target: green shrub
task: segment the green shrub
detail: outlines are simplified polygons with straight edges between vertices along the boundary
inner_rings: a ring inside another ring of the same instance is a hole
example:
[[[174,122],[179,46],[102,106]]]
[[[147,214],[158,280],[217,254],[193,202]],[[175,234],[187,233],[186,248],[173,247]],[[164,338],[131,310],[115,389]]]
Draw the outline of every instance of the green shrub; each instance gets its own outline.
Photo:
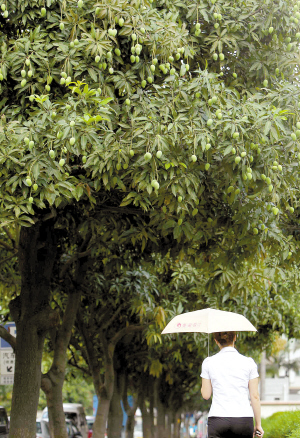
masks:
[[[299,429],[300,431],[300,411],[291,411],[289,412],[278,412],[274,414],[266,419],[262,420],[262,426],[265,432],[264,438],[299,438],[300,436]],[[297,429],[298,433],[294,430]]]
[[[300,423],[299,423],[297,428],[292,431],[294,432],[292,432],[290,436],[289,434],[289,438],[299,438],[300,436]]]

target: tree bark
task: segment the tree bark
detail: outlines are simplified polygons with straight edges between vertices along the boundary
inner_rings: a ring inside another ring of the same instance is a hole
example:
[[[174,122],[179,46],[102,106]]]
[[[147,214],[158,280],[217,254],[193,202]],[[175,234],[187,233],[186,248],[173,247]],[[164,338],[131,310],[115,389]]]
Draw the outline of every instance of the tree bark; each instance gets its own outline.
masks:
[[[175,416],[174,433],[174,438],[180,438],[181,419],[181,415],[180,412],[177,412]]]
[[[110,404],[110,400],[109,398],[104,396],[105,395],[100,395],[100,397],[98,397],[98,406],[97,413],[94,425],[93,426],[93,438],[104,438],[106,430],[106,426],[109,413]]]
[[[185,425],[185,433],[184,437],[187,438],[189,438],[189,417],[185,416],[187,415],[185,413],[184,427]]]
[[[63,379],[60,375],[61,373],[58,369],[57,372],[48,372],[47,377],[43,377],[42,388],[44,390],[46,397],[48,410],[50,431],[50,438],[67,438],[67,434],[65,422],[65,415],[63,409],[63,402],[62,393]]]
[[[82,308],[78,313],[78,323],[80,331],[83,337],[90,370],[91,371],[95,390],[98,400],[98,406],[95,421],[93,427],[93,438],[104,438],[106,430],[110,406],[110,402],[113,394],[114,386],[114,374],[113,357],[115,345],[108,344],[102,331],[99,329],[99,334],[101,338],[103,350],[105,371],[103,381],[100,373],[101,369],[97,354],[95,350],[93,342],[88,329],[83,320]]]
[[[120,380],[116,371],[115,373],[115,381],[113,394],[111,399],[108,420],[108,438],[120,438],[122,429],[123,419],[123,411],[121,405],[121,401]]]
[[[141,396],[140,407],[142,413],[143,431],[143,438],[151,438],[151,418],[150,413],[147,408],[145,401],[145,397],[143,393]]]
[[[149,393],[150,411],[151,430],[151,438],[155,438],[155,423],[154,408],[155,403],[154,402],[154,384],[153,379],[151,379],[150,384],[151,384],[149,388]]]
[[[125,327],[117,332],[112,338],[107,339],[107,335],[105,330],[114,319],[114,316],[118,314],[118,310],[110,320],[101,327],[97,327],[97,334],[101,342],[101,347],[104,365],[104,379],[101,373],[101,368],[99,358],[99,352],[95,346],[89,325],[84,322],[83,315],[84,310],[82,307],[78,313],[78,324],[80,332],[84,340],[89,367],[92,374],[95,391],[98,399],[98,405],[96,417],[93,428],[93,438],[104,438],[109,412],[110,404],[113,394],[115,381],[114,370],[114,352],[117,344],[125,335],[144,330],[145,326],[131,326]],[[94,324],[95,316],[93,314],[90,323],[92,325]]]
[[[158,437],[165,436],[166,436],[166,426],[165,407],[160,403],[157,407],[157,435]]]
[[[169,409],[167,412],[166,419],[166,437],[168,438],[172,438],[172,424],[174,424],[173,420],[172,422],[173,417],[172,413]]]
[[[133,401],[133,406],[130,406],[128,402],[128,377],[127,370],[126,368],[122,370],[122,372],[120,376],[122,381],[122,396],[123,406],[125,411],[127,415],[127,419],[125,427],[125,438],[133,438],[134,434],[135,418],[135,414],[137,407],[137,400],[134,396]]]
[[[157,428],[156,432],[157,434],[157,438],[164,437],[166,436],[166,432],[165,411],[165,407],[161,401],[159,396],[159,392],[158,387],[160,383],[160,382],[159,378],[156,382],[155,389],[155,402],[157,410]]]
[[[62,390],[64,382],[67,357],[67,348],[69,344],[78,308],[80,303],[81,294],[78,290],[74,293],[69,293],[68,300],[66,307],[62,324],[57,333],[56,339],[54,339],[54,358],[50,369],[47,374],[43,375],[42,380],[42,388],[46,395],[47,403],[51,438],[67,438],[67,433],[65,425],[65,415],[63,409],[63,403]]]
[[[125,434],[125,438],[133,438],[134,436],[135,417],[135,412],[131,412],[128,414],[127,415],[126,430]]]
[[[25,227],[21,228],[18,252],[21,278],[21,291],[19,296],[10,303],[10,313],[16,324],[17,333],[15,349],[16,361],[11,413],[10,438],[33,438],[36,434],[36,415],[38,404],[41,381],[41,365],[44,341],[47,330],[57,326],[59,322],[58,314],[49,307],[50,293],[50,281],[52,276],[54,263],[57,251],[57,242],[53,219],[45,222],[39,222],[29,228]]]

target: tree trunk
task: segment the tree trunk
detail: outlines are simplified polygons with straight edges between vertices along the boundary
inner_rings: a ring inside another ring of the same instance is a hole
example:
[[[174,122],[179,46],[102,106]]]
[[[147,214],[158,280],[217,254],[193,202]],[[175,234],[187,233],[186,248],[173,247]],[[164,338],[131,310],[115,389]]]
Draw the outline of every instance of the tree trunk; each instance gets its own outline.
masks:
[[[140,407],[142,414],[143,438],[151,438],[151,418],[150,413],[147,408],[145,401],[145,397],[143,393],[142,393],[140,397]]]
[[[59,322],[58,314],[49,307],[50,293],[50,282],[57,250],[57,244],[53,219],[43,222],[39,222],[29,228],[25,227],[21,228],[18,252],[21,277],[21,294],[10,303],[10,313],[16,324],[17,334],[15,351],[16,361],[11,413],[10,438],[33,438],[36,434],[36,418],[41,380],[41,365],[44,342],[46,331],[56,326]]]
[[[42,379],[47,379],[49,382],[43,382],[42,386],[46,396],[48,410],[50,431],[50,438],[67,438],[67,433],[65,421],[65,415],[63,410],[63,406],[62,389],[64,381],[64,371],[62,377],[59,371],[51,373],[49,370],[48,376]]]
[[[125,429],[125,438],[133,438],[134,436],[135,417],[135,413],[137,408],[137,400],[134,396],[133,399],[133,406],[130,406],[128,400],[128,376],[126,366],[122,371],[121,375],[120,375],[122,383],[122,396],[123,406],[125,411],[127,415],[127,419]]]
[[[189,416],[188,418],[185,414],[184,427],[185,425],[185,433],[184,437],[187,438],[189,438]]]
[[[43,349],[45,335],[38,334],[36,326],[29,320],[21,325],[20,323],[16,325],[17,329],[17,337],[15,354],[16,356],[15,371],[12,403],[11,418],[11,422],[9,438],[31,438],[35,436],[36,432],[36,414],[38,405],[41,377],[41,364]]]
[[[83,337],[86,349],[86,353],[90,370],[92,374],[95,391],[98,398],[98,407],[95,422],[93,428],[93,438],[104,438],[109,413],[110,403],[114,389],[114,354],[117,343],[126,335],[143,330],[145,326],[129,326],[125,327],[116,333],[111,339],[107,339],[106,328],[113,322],[114,318],[118,313],[118,310],[113,317],[101,327],[97,329],[97,336],[99,335],[104,363],[104,377],[100,374],[101,368],[99,358],[99,351],[95,345],[89,329],[89,325],[84,322],[83,314],[84,310],[82,307],[79,313],[78,311],[78,321],[79,329]],[[93,314],[92,318],[93,322],[95,318]]]
[[[135,412],[130,412],[130,413],[126,415],[128,415],[127,419],[126,426],[125,438],[133,438],[134,436],[135,417]]]
[[[90,370],[92,374],[95,391],[98,399],[98,406],[95,421],[93,427],[93,438],[104,438],[106,431],[111,399],[113,395],[114,387],[114,373],[113,358],[115,346],[108,343],[100,329],[98,334],[101,336],[104,358],[104,366],[105,370],[104,375],[104,381],[102,380],[100,372],[101,371],[98,358],[88,329],[84,322],[82,313],[83,309],[82,308],[78,315],[78,320],[79,328],[84,340]]]
[[[157,436],[160,437],[166,437],[166,430],[165,413],[165,409],[163,405],[161,403],[157,408],[158,412],[157,413]]]
[[[98,405],[96,417],[93,427],[93,438],[104,438],[106,430],[106,426],[109,413],[110,403],[110,399],[106,397],[102,396],[103,397],[98,398]]]
[[[173,416],[170,410],[168,410],[166,418],[166,437],[168,438],[172,438],[172,431],[174,424],[172,420]],[[173,427],[172,426],[173,423]]]
[[[178,411],[175,416],[174,433],[174,438],[180,438],[181,419],[181,415]]]
[[[62,392],[65,376],[65,371],[67,359],[67,348],[69,344],[77,312],[80,302],[81,293],[78,290],[74,293],[69,293],[68,300],[64,315],[63,321],[61,326],[57,332],[56,339],[53,339],[54,347],[54,358],[50,370],[42,378],[42,388],[46,395],[47,403],[51,438],[67,438],[67,433],[65,425],[65,415],[63,409],[63,401]]]
[[[158,388],[159,386],[160,380],[157,380],[155,387],[155,402],[157,410],[157,438],[164,437],[166,437],[166,431],[165,412],[165,407],[161,401],[159,396],[159,392]]]
[[[151,386],[149,388],[149,393],[150,411],[151,430],[151,438],[155,438],[155,422],[156,420],[154,414],[154,392],[153,387],[154,389],[154,383],[152,378],[151,382]]]
[[[115,372],[115,381],[113,395],[110,403],[110,407],[108,419],[108,438],[120,438],[122,429],[123,419],[123,411],[121,405],[121,398],[120,383],[118,377],[117,372]]]

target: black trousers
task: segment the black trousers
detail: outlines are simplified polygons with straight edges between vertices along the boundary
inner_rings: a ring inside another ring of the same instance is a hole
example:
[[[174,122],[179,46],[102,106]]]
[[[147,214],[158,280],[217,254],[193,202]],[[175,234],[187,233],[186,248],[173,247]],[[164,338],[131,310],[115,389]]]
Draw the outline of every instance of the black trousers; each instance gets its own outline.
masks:
[[[208,438],[253,438],[254,428],[253,421],[253,417],[208,417]]]

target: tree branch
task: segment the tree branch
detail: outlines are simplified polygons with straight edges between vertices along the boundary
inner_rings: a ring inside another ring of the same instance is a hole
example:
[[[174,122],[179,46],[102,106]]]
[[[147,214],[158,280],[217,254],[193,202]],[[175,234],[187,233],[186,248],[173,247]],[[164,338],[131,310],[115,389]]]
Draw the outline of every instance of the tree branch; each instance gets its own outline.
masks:
[[[74,357],[72,357],[72,358],[68,360],[68,364],[69,364],[73,367],[79,370],[83,373],[89,376],[91,376],[91,374],[89,370],[88,369],[78,365]]]
[[[77,314],[77,320],[80,334],[83,338],[85,346],[85,351],[87,359],[86,361],[92,374],[95,390],[98,396],[100,393],[103,386],[103,382],[101,378],[99,361],[98,360],[95,351],[96,346],[95,345],[93,336],[89,332],[84,323],[82,313],[84,309],[80,308]]]
[[[56,210],[52,207],[51,208],[51,212],[43,216],[42,221],[44,222],[51,219],[56,217],[57,215],[57,214]]]
[[[144,211],[140,209],[132,208],[132,209],[120,207],[109,207],[105,208],[105,207],[98,212],[96,213],[102,215],[107,215],[108,212],[113,213],[117,213],[117,214],[121,213],[123,214],[130,215],[149,216],[150,214],[150,212]]]
[[[95,349],[94,336],[90,332],[87,328],[84,323],[82,314],[83,310],[83,309],[80,308],[77,314],[77,319],[79,330],[81,334],[84,341],[85,347],[85,352],[83,347],[80,348],[78,343],[77,342],[78,348],[82,353],[83,355],[83,350],[85,354],[84,358],[89,366],[89,368],[93,373],[93,369],[95,369],[99,367],[98,361],[96,356],[95,353]],[[75,347],[76,345],[72,342]]]
[[[129,361],[134,361],[132,360],[145,357],[149,354],[148,353],[147,351],[141,351],[137,352],[133,354],[128,356],[127,359]]]
[[[0,337],[4,339],[4,340],[10,344],[13,349],[14,350],[15,350],[16,344],[16,338],[9,333],[5,328],[4,326],[0,325]]]
[[[106,330],[113,322],[115,320],[122,310],[124,306],[124,304],[121,304],[117,310],[109,320],[105,323],[103,325],[101,328],[102,330]]]
[[[89,364],[89,362],[88,357],[84,348],[80,346],[78,340],[74,337],[76,336],[72,336],[70,342],[70,343],[76,350],[80,351],[81,354],[86,363]],[[75,357],[74,354],[70,346],[69,349],[72,353],[72,356]]]
[[[40,331],[47,331],[53,328],[58,326],[60,321],[59,313],[56,311],[50,308],[50,306],[42,310],[31,319],[32,323],[33,324],[37,326],[37,330]]]
[[[0,265],[1,265],[8,261],[14,257],[18,255],[18,254],[19,253],[15,252],[9,256],[5,258],[0,261]]]
[[[74,255],[65,263],[60,272],[59,277],[61,279],[63,278],[69,266],[75,261],[80,258],[85,257],[91,254],[91,249],[90,249],[80,253],[77,253]]]
[[[134,415],[135,411],[136,412],[138,405],[138,401],[136,397],[133,397],[133,404],[132,408],[129,404],[128,399],[128,375],[125,369],[125,372],[123,376],[124,378],[124,383],[122,393],[122,398],[124,409],[128,416],[129,415]]]
[[[118,342],[120,340],[126,335],[131,333],[138,332],[145,330],[147,327],[146,325],[142,326],[138,326],[130,325],[132,326],[125,327],[115,334],[111,340],[109,342],[109,346],[112,348],[114,348]]]
[[[0,240],[0,245],[6,249],[6,250],[10,251],[14,251],[14,247],[11,247],[9,244],[2,240]]]
[[[70,345],[69,348],[70,353],[71,351],[72,356],[68,361],[69,364],[74,367],[81,371],[89,376],[91,376],[91,373],[89,369],[82,366],[78,365],[75,355]],[[88,362],[84,356],[83,354],[83,356],[85,361],[88,365]]]
[[[5,232],[12,243],[14,248],[16,249],[16,240],[15,240],[10,232],[7,227],[3,226],[5,227],[2,227]]]

